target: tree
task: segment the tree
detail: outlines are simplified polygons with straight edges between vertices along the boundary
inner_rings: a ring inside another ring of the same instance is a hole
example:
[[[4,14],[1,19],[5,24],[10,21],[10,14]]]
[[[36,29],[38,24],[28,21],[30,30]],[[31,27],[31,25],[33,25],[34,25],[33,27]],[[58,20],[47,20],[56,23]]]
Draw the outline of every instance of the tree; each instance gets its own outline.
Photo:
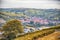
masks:
[[[7,22],[6,23],[3,27],[4,32],[6,32],[3,34],[9,36],[10,33],[12,33],[16,35],[19,33],[23,33],[24,32],[23,28],[24,29],[21,23],[21,21],[14,19],[16,20],[12,20]]]

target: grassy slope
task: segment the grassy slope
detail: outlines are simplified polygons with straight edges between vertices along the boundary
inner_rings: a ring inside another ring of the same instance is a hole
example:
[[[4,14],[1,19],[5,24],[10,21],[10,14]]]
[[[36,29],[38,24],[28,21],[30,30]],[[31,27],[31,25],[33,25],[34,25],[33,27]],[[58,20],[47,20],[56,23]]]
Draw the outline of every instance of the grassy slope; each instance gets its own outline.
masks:
[[[45,31],[38,31],[34,33],[32,33],[26,34],[22,36],[15,39],[16,40],[32,40],[34,36],[35,37],[38,37],[36,36],[41,35],[46,32],[53,31],[51,30],[47,30]]]
[[[43,37],[55,32],[55,28],[56,30],[59,29],[60,29],[60,26],[56,27],[51,28],[38,31],[32,33],[28,33],[19,37],[18,37],[13,40],[31,40],[35,37],[39,37],[37,36],[42,37]],[[45,35],[44,36],[44,34],[45,34]]]
[[[60,36],[60,32],[55,32],[47,36],[40,38],[36,39],[39,40],[60,40],[58,37]]]
[[[5,15],[12,16],[16,16],[21,17],[19,16],[29,17],[29,16],[22,14],[24,13],[17,14],[13,13],[1,12]]]

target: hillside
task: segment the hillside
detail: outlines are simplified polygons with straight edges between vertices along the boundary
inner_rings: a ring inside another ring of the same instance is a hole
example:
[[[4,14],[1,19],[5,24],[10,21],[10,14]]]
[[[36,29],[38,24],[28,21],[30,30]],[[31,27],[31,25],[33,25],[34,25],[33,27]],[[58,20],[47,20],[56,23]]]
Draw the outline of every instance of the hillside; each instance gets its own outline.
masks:
[[[2,9],[0,8],[1,11],[0,12],[6,12],[4,13],[6,17],[7,16],[12,16],[10,17],[16,16],[18,18],[19,17],[23,17],[21,16],[25,17],[29,17],[28,18],[34,17],[34,16],[39,18],[40,17],[45,19],[54,20],[59,20],[60,16],[59,17],[60,13],[60,9],[22,9],[24,8],[14,9],[15,8],[11,9],[12,8],[8,9],[10,8],[6,9]]]
[[[25,30],[25,32],[23,33],[23,35],[18,35],[17,37],[14,38],[14,40],[36,40],[37,39],[37,40],[40,40],[41,39],[41,40],[45,40],[45,36],[46,36],[46,40],[48,38],[48,40],[50,39],[50,36],[49,35],[53,36],[54,35],[54,37],[53,38],[55,38],[55,35],[56,33],[55,32],[57,32],[58,35],[60,35],[60,33],[56,31],[60,31],[60,26],[56,26],[56,25],[59,25],[60,24],[60,9],[29,9],[29,8],[0,8],[0,25],[2,28],[3,24],[5,24],[8,21],[13,19],[17,19],[17,20],[21,21],[23,26],[24,26],[24,29],[27,29],[27,30]],[[56,26],[56,27],[52,27],[52,26]],[[48,28],[48,29],[45,29],[45,28]],[[30,32],[28,30],[30,30]],[[26,31],[28,31],[27,33]],[[36,30],[36,29],[38,29]],[[39,30],[37,31],[37,30]],[[52,27],[52,28],[51,28]],[[34,29],[34,30],[33,29]],[[42,30],[43,29],[43,30]],[[58,33],[59,33],[59,34]],[[48,38],[49,37],[49,38]],[[8,39],[7,40],[8,40]]]
[[[36,39],[39,40],[60,40],[60,32],[55,32],[47,36],[40,38]]]
[[[59,27],[53,27],[54,28],[44,29],[44,30],[37,31],[32,33],[27,33],[27,34],[21,35],[13,40],[36,40],[37,39],[37,40],[40,40],[40,38],[42,38],[41,40],[46,40],[44,39],[46,37],[46,39],[50,39],[50,36],[49,35],[51,35],[53,38],[55,38],[55,36],[57,36],[60,35],[60,26]],[[53,36],[53,35],[55,35]],[[58,31],[59,31],[59,32]],[[57,35],[56,34],[57,34]],[[48,37],[48,38],[47,38]],[[52,39],[51,40],[52,40]]]
[[[28,25],[36,27],[47,26],[54,26],[58,24],[60,24],[60,9],[33,9],[21,8],[17,9],[13,8],[5,8],[7,9],[0,8],[1,12],[0,10],[0,18],[1,18],[6,21],[8,21],[12,19],[17,19],[23,21],[21,22],[25,24],[22,25]]]

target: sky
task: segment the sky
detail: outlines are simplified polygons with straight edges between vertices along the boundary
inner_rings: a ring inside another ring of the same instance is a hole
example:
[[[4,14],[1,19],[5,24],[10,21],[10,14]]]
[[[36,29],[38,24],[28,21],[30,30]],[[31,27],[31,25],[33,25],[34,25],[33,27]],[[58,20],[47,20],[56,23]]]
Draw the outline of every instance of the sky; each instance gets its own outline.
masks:
[[[41,9],[39,8],[44,9],[60,9],[60,1],[58,0],[41,0],[43,1],[39,0],[0,0],[1,1],[0,4],[0,8],[34,8]]]

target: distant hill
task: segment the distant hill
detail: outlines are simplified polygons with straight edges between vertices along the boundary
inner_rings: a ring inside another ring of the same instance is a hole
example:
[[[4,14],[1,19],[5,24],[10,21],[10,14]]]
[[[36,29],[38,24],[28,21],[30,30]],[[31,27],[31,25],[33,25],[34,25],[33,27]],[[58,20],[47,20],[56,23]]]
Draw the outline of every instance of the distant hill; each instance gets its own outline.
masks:
[[[2,12],[5,12],[12,13],[13,12],[14,16],[16,14],[20,15],[18,14],[21,14],[25,15],[29,17],[35,17],[33,16],[40,17],[46,19],[51,19],[52,20],[58,18],[60,18],[59,14],[60,16],[60,9],[35,9],[23,8],[0,8],[1,13]],[[13,14],[9,14],[11,15]],[[14,15],[14,13],[15,13],[15,14]]]
[[[37,21],[37,23],[35,23],[40,26],[40,24],[39,23],[41,23],[45,25],[44,22],[47,23],[48,25],[55,25],[60,23],[60,9],[33,9],[34,8],[30,9],[30,8],[0,8],[0,18],[4,19],[5,21],[11,20],[11,19],[19,19],[19,20],[25,20],[26,22],[29,22],[30,21],[31,22],[33,20],[33,22],[36,22]],[[41,19],[42,19],[42,22],[41,22]],[[38,23],[38,22],[40,22]],[[35,25],[33,24],[33,25]]]

